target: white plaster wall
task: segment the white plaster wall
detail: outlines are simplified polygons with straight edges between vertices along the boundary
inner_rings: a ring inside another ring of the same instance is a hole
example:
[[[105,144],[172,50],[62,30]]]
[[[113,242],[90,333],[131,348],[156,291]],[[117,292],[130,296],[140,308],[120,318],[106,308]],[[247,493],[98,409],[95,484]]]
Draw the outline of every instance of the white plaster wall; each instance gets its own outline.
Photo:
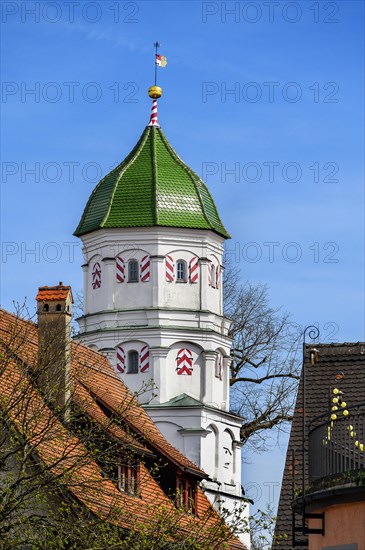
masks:
[[[126,262],[133,258],[140,260],[144,255],[161,256],[171,255],[175,261],[182,258],[189,264],[190,259],[195,256],[202,260],[209,258],[217,266],[222,263],[223,243],[224,239],[212,231],[171,228],[137,228],[133,229],[100,230],[83,236],[85,269],[87,273],[85,293],[86,314],[117,308],[150,307],[157,296],[157,301],[154,305],[158,307],[193,309],[208,309],[220,315],[222,313],[221,290],[209,287],[206,265],[200,265],[199,282],[194,284],[189,282],[185,283],[167,282],[164,267],[158,273],[151,271],[151,278],[150,282],[126,283],[118,283],[115,275],[110,277],[111,267],[107,277],[108,266],[101,262],[102,272],[102,284],[100,289],[93,290],[91,283],[93,259],[114,258],[120,254]]]
[[[138,282],[128,282],[128,262],[133,259],[138,261],[138,265],[146,255],[150,256],[150,251],[146,249],[136,247],[132,249],[121,249],[116,256],[122,257],[125,263],[125,281],[121,282],[117,281],[116,274],[116,267],[114,270],[114,274],[112,288],[104,289],[108,292],[112,292],[114,296],[113,304],[115,309],[133,309],[147,307],[152,307],[152,303],[151,280],[143,282],[139,280]]]
[[[148,403],[153,397],[155,387],[153,377],[153,368],[151,358],[151,354],[149,360],[149,370],[145,372],[129,373],[127,368],[123,374],[117,368],[117,355],[115,349],[113,355],[111,362],[114,367],[115,371],[121,379],[127,385],[131,392],[136,394],[140,403]],[[126,367],[127,367],[128,357],[128,352],[134,350],[140,354],[143,347],[147,345],[146,342],[137,340],[124,341],[122,340],[116,344],[122,347],[125,353],[126,359]],[[108,356],[112,355],[109,351]]]
[[[160,307],[187,308],[196,310],[200,309],[200,286],[201,270],[199,267],[199,278],[197,283],[190,283],[189,276],[189,261],[196,255],[189,250],[181,248],[169,250],[168,255],[173,258],[175,267],[175,281],[172,282],[166,281],[166,277],[164,276],[165,281],[162,281],[162,294],[160,303]],[[186,262],[187,270],[187,275],[186,282],[178,282],[176,279],[177,260],[182,260]]]
[[[202,349],[188,341],[175,342],[170,348],[166,360],[165,382],[166,384],[166,396],[168,400],[183,393],[185,393],[194,398],[200,400],[202,392],[202,388],[204,381],[204,376],[205,362],[202,353]],[[187,348],[192,352],[193,358],[193,370],[191,375],[184,374],[178,375],[177,372],[177,357],[178,351],[182,348]]]
[[[161,432],[169,442],[181,452],[184,453],[184,438],[180,435],[179,431],[182,427],[182,426],[171,421],[159,421],[155,424]]]

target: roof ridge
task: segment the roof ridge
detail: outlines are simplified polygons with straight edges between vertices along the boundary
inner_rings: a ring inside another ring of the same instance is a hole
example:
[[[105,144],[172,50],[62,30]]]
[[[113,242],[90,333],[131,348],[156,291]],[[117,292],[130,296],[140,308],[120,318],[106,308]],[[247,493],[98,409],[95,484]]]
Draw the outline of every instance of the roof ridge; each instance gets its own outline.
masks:
[[[160,132],[162,140],[169,151],[181,167],[186,170],[190,178],[198,192],[198,196],[204,217],[211,229],[212,225],[206,214],[204,206],[200,192],[195,184],[196,183],[190,172],[191,171],[185,163],[179,156],[175,151],[168,141],[160,127]]]
[[[127,157],[123,162],[127,161],[125,165],[121,171],[114,185],[114,187],[110,197],[109,204],[105,215],[100,225],[102,228],[109,216],[113,202],[114,197],[120,180],[125,172],[130,168],[137,159],[141,152],[147,140],[148,134],[147,127],[142,134],[140,139],[136,145],[136,147],[131,151],[130,158]]]
[[[197,173],[187,165],[181,157],[177,153],[169,142],[167,138],[161,128],[159,128],[161,138],[167,148],[172,156],[177,162],[187,173],[195,188],[197,192],[203,215],[207,223],[211,230],[216,230],[206,211],[206,209],[201,192],[199,186],[204,186],[209,194],[209,191],[206,185]],[[212,199],[212,204],[213,204],[218,221],[222,228],[226,237],[229,236],[223,225],[221,220],[213,198]]]
[[[139,145],[143,138],[145,131],[145,129],[136,144],[132,149],[128,155],[110,172],[105,175],[98,183],[94,188],[91,193],[86,204],[82,215],[79,223],[76,229],[72,235],[78,236],[79,231],[83,225],[88,209],[91,204],[93,199],[100,188],[107,178],[113,175],[117,172],[122,169],[123,165],[128,163],[130,159],[133,155],[135,150],[139,147]]]

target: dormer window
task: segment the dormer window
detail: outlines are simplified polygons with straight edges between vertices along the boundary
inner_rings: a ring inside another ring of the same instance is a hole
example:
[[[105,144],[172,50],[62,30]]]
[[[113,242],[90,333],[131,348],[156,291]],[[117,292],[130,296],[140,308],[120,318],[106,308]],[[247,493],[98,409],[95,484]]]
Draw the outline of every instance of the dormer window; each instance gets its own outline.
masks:
[[[179,282],[186,282],[187,280],[187,269],[186,262],[183,260],[178,260],[176,266],[176,275],[177,273],[176,281]]]
[[[118,466],[118,489],[122,492],[124,492],[134,496],[139,496],[139,464],[124,464],[120,463]]]
[[[130,260],[128,264],[128,282],[138,282],[139,278],[139,265],[137,260]]]
[[[197,504],[196,500],[197,496],[196,489],[196,484],[194,481],[186,479],[182,477],[178,476],[177,479],[177,488],[176,503],[177,507],[181,507],[187,512],[194,514],[196,514]]]
[[[127,374],[129,374],[138,373],[139,355],[137,351],[133,350],[132,350],[128,352],[127,357]]]

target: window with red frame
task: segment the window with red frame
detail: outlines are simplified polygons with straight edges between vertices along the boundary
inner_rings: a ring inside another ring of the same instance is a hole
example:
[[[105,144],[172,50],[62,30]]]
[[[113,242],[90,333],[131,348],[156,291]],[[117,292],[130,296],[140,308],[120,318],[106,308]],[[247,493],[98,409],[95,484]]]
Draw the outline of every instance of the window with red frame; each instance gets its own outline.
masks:
[[[196,500],[197,496],[196,491],[196,483],[181,477],[177,477],[177,506],[184,508],[188,512],[196,514],[197,505]]]
[[[140,482],[139,468],[138,464],[118,464],[118,487],[120,491],[125,492],[131,495],[135,496],[139,496],[139,488]]]

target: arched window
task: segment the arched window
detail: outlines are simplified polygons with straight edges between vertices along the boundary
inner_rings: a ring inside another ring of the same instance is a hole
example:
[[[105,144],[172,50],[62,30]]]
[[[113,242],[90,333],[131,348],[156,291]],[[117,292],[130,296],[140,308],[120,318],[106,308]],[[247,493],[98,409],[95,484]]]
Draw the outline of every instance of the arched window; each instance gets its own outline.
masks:
[[[56,307],[56,311],[62,311],[62,307],[61,304],[57,304]]]
[[[138,351],[132,350],[128,352],[127,359],[127,373],[129,374],[134,373],[138,373],[138,369],[139,357]]]
[[[176,269],[177,279],[176,277],[177,282],[186,282],[187,278],[187,271],[186,262],[183,260],[178,260],[176,265]]]
[[[128,264],[128,282],[138,282],[139,268],[138,261],[136,260],[130,260]]]
[[[49,304],[44,304],[43,309],[43,311],[48,312],[49,310]]]

